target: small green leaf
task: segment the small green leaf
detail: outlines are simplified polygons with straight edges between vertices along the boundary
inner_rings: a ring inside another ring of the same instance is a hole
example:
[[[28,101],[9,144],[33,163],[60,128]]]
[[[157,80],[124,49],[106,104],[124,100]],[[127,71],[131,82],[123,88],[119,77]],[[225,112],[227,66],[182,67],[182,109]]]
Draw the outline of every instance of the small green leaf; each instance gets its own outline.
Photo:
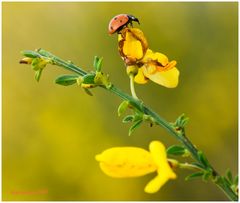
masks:
[[[84,88],[83,88],[86,93],[90,96],[93,96],[92,92],[88,89]]]
[[[31,58],[38,58],[42,56],[38,53],[34,51],[29,50],[26,50],[21,52],[24,56]]]
[[[205,173],[201,171],[199,172],[198,172],[191,174],[185,178],[186,181],[198,178],[203,176],[204,174]]]
[[[189,118],[184,115],[186,114],[183,114],[179,116],[175,122],[174,126],[175,125],[177,127],[184,128],[187,124],[189,120]]]
[[[208,181],[211,175],[211,172],[210,174],[207,170],[206,173],[205,171],[202,177],[203,182],[204,181]]]
[[[199,168],[204,169],[205,169],[204,166],[198,163],[194,163],[196,162],[190,164],[194,165]]]
[[[185,127],[189,121],[189,118],[187,117],[183,119],[182,122],[182,126],[184,126]]]
[[[230,181],[225,177],[223,175],[223,181],[224,181],[226,185],[231,186],[232,185]]]
[[[230,169],[227,169],[226,174],[226,176],[231,183],[233,183],[233,177],[231,172]]]
[[[135,111],[134,117],[133,121],[143,120],[144,114],[141,112]]]
[[[89,74],[88,74],[84,76],[83,77],[83,83],[86,84],[95,84],[95,81],[94,81],[96,74],[95,73],[91,73]]]
[[[99,58],[100,57],[96,56],[94,58],[93,66],[97,72],[97,64],[99,60]]]
[[[102,71],[101,70],[103,61],[103,57],[102,57],[100,58],[99,59],[97,63],[96,70],[98,72]]]
[[[40,70],[35,71],[35,77],[36,81],[38,81],[39,82],[41,75],[43,69],[38,69]]]
[[[233,182],[235,185],[238,185],[238,175],[236,175]]]
[[[198,155],[199,159],[204,166],[207,167],[209,166],[209,163],[206,157],[203,153],[202,151],[198,151]]]
[[[55,81],[55,83],[56,83],[60,85],[67,86],[72,85],[76,83],[77,83],[77,78],[80,76],[76,75],[61,75],[63,76],[59,76]]]
[[[133,132],[134,130],[140,126],[143,121],[141,120],[139,120],[135,122],[134,123],[130,128],[129,131],[129,137]]]
[[[103,57],[99,58],[101,57],[96,56],[94,57],[94,61],[93,65],[96,71],[96,72],[100,72],[101,70],[103,59]]]
[[[129,101],[125,100],[119,105],[118,110],[118,116],[121,116],[127,109],[129,105]]]
[[[167,150],[167,154],[170,155],[181,155],[185,154],[185,150],[187,150],[182,146],[172,145],[174,146],[170,146]]]
[[[123,118],[122,122],[124,123],[128,123],[133,121],[134,117],[133,115],[127,115],[127,116]]]

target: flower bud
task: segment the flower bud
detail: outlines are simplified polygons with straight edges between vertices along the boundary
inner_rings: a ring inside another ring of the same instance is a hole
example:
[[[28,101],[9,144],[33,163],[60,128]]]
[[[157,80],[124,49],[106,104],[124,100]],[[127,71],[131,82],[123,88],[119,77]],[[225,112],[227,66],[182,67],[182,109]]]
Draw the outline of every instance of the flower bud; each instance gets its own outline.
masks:
[[[22,59],[18,62],[21,64],[31,64],[33,59],[28,57],[26,57]]]
[[[133,76],[137,75],[138,71],[138,67],[133,65],[131,66],[127,66],[127,69],[126,70],[128,75],[135,75]]]

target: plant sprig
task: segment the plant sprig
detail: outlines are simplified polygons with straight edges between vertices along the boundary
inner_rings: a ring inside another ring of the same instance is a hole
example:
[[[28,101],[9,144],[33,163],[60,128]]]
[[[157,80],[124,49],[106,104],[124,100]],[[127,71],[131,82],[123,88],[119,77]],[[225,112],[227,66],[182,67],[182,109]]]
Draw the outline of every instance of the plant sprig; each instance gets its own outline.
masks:
[[[58,84],[66,86],[76,84],[76,83],[86,90],[87,93],[91,94],[89,89],[95,87],[100,87],[120,97],[123,101],[118,110],[118,114],[122,115],[129,106],[134,111],[133,115],[127,115],[123,120],[124,123],[133,122],[133,124],[130,128],[129,133],[130,134],[145,121],[149,121],[162,127],[166,130],[181,143],[181,147],[176,146],[168,149],[168,153],[174,155],[191,155],[195,162],[190,165],[190,167],[200,169],[200,171],[192,174],[186,178],[191,179],[201,177],[205,180],[210,180],[218,186],[227,196],[231,200],[236,201],[238,200],[237,187],[238,177],[233,178],[231,173],[227,172],[226,176],[220,176],[209,162],[203,152],[197,149],[188,138],[185,133],[185,127],[189,119],[183,115],[182,115],[173,123],[168,122],[147,106],[136,97],[130,96],[115,86],[109,81],[109,77],[102,72],[102,58],[95,57],[93,65],[95,71],[88,73],[81,68],[68,61],[63,60],[47,51],[41,49],[34,51],[23,51],[22,53],[26,58],[21,59],[20,63],[31,64],[35,73],[36,80],[39,81],[43,70],[47,64],[55,65],[66,69],[74,73],[76,75],[66,75],[58,77],[55,81]]]

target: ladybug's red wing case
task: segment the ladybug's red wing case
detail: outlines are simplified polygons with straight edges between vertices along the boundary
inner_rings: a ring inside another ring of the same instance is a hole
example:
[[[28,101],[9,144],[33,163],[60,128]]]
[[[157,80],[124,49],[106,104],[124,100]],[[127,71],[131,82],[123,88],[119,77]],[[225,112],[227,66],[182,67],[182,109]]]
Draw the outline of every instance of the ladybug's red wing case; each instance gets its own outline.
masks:
[[[108,31],[109,34],[112,34],[116,32],[121,30],[121,28],[129,23],[129,18],[127,14],[120,14],[112,18],[109,24]]]

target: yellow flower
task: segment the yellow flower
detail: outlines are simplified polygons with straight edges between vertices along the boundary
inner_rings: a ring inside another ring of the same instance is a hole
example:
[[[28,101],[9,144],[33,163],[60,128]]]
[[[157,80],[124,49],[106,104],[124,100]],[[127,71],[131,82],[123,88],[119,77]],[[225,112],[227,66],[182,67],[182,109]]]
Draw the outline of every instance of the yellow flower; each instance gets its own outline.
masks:
[[[178,84],[179,72],[177,68],[175,67],[177,62],[173,61],[169,62],[167,57],[163,54],[156,52],[151,51],[153,50],[148,49],[144,57],[141,61],[144,64],[138,69],[138,73],[135,77],[135,82],[140,84],[144,84],[148,81],[146,80],[149,79],[154,82],[168,88],[173,88],[177,86]]]
[[[128,68],[130,65],[131,67],[135,66],[138,71],[137,75],[135,75],[135,82],[141,84],[147,83],[149,79],[154,82],[161,85],[170,88],[175,88],[178,84],[179,72],[177,68],[175,67],[177,62],[173,60],[169,62],[167,56],[158,52],[154,52],[148,48],[148,44],[146,39],[143,33],[140,29],[135,28],[131,28],[126,27],[122,31],[118,36],[119,46],[119,52]]]
[[[108,149],[104,151],[100,154],[96,156],[96,160],[100,162],[100,167],[103,172],[110,177],[119,178],[139,177],[156,171],[159,174],[147,184],[144,190],[148,193],[154,193],[158,191],[169,179],[176,179],[176,174],[172,170],[168,163],[167,159],[166,150],[164,146],[161,142],[157,141],[152,141],[149,146],[149,151],[145,150],[141,148],[133,147],[116,147]]]

